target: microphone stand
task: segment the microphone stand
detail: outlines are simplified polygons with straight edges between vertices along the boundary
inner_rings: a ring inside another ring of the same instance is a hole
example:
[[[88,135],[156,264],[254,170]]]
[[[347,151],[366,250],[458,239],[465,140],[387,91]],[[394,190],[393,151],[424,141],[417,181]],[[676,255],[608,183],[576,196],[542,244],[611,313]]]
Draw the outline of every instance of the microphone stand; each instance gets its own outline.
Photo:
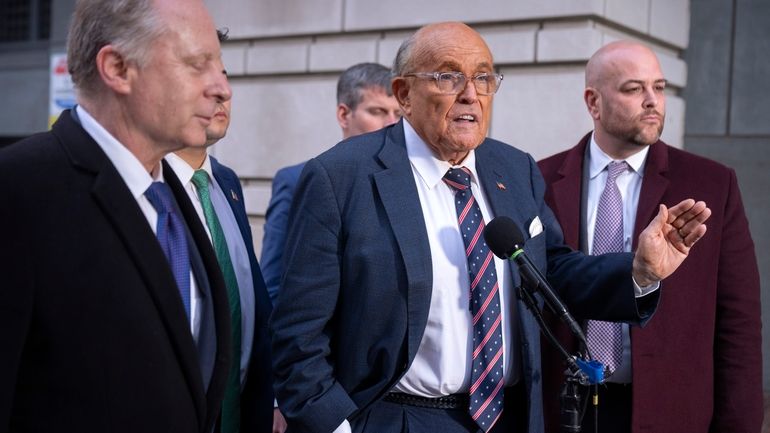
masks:
[[[561,354],[567,365],[565,372],[565,383],[560,394],[561,410],[561,430],[566,433],[580,433],[582,416],[585,411],[585,405],[581,405],[580,387],[590,385],[600,383],[603,379],[601,372],[602,366],[595,361],[587,361],[582,353],[577,353],[584,359],[580,359],[569,354],[566,349],[562,346],[544,321],[542,310],[538,305],[533,292],[523,283],[518,289],[518,296],[533,315],[542,333],[551,344]],[[594,396],[594,407],[596,407],[596,401]],[[580,343],[584,346],[584,340]]]

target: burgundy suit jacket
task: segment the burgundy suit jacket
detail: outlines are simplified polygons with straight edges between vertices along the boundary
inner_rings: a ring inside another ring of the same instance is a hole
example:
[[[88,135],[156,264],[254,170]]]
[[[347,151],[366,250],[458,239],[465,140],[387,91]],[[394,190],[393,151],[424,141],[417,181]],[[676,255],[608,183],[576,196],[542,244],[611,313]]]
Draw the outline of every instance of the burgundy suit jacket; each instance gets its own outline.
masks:
[[[736,432],[759,433],[763,417],[760,290],[756,256],[734,171],[718,163],[669,146],[659,141],[651,145],[645,166],[634,231],[634,249],[639,234],[656,215],[659,202],[671,207],[687,197],[705,201],[712,211],[706,235],[696,244],[681,267],[663,282],[666,288],[655,317],[643,328],[631,327],[633,383],[632,432],[677,433]],[[566,243],[577,249],[581,243],[581,203],[585,154],[590,137],[588,133],[576,147],[538,162],[547,185],[545,198],[562,226]],[[545,342],[543,348],[544,397],[547,432],[558,432],[559,407],[558,396],[564,368],[557,353]],[[560,339],[574,350],[577,346],[564,328],[558,330]]]

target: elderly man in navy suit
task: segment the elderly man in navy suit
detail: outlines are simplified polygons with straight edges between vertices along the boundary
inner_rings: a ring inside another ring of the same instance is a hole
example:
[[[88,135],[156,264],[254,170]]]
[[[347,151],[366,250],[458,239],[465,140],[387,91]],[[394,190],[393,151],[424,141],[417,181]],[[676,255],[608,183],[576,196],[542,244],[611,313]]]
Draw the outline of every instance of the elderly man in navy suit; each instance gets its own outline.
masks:
[[[591,257],[565,247],[559,225],[543,199],[544,183],[532,157],[506,144],[486,138],[494,94],[502,83],[487,45],[478,33],[462,23],[442,23],[424,26],[402,44],[396,56],[392,86],[404,114],[403,121],[379,131],[347,140],[308,162],[302,174],[292,208],[284,279],[271,322],[277,397],[292,432],[461,433],[484,432],[543,432],[539,331],[533,317],[515,297],[520,275],[514,265],[495,258],[479,235],[493,216],[507,216],[530,231],[524,250],[575,311],[593,318],[641,323],[650,318],[660,295],[659,281],[675,271],[704,232],[709,211],[705,203],[686,200],[670,208],[664,206],[640,237],[638,252]]]
[[[186,146],[202,146],[217,105],[230,99],[231,91],[223,71],[220,47],[211,17],[200,0],[79,0],[75,5],[68,41],[68,66],[77,90],[78,107],[63,112],[50,131],[36,135],[0,151],[0,239],[0,348],[0,432],[19,431],[78,433],[124,433],[212,432],[220,412],[232,352],[227,295],[211,244],[176,176],[162,161],[163,155]]]

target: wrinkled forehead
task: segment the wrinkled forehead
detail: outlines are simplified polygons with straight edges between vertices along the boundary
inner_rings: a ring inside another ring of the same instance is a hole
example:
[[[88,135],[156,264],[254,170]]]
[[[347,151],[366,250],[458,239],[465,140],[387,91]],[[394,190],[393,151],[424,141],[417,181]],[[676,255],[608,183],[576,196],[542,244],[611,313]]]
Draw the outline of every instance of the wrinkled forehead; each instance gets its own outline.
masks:
[[[433,28],[425,28],[423,33],[417,35],[413,58],[416,65],[429,67],[444,68],[451,67],[458,70],[465,68],[478,69],[493,69],[493,60],[492,55],[485,41],[475,30],[463,25],[450,25]]]

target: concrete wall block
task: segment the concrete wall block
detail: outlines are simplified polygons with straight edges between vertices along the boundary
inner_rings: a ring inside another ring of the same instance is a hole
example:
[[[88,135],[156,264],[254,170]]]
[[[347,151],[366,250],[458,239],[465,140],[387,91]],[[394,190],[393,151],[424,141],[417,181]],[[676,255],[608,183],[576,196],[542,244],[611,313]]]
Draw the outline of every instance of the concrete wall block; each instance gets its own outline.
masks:
[[[648,32],[650,0],[607,0],[605,6],[605,17],[609,20],[638,31],[644,33]]]
[[[378,41],[377,58],[377,62],[390,67],[393,65],[398,49],[405,40],[412,35],[415,29],[411,31],[387,32],[384,37]]]
[[[687,87],[682,94],[689,104],[686,120],[686,129],[688,134],[696,134],[723,135],[727,133],[728,106],[731,64],[724,60],[730,58],[732,47],[732,3],[721,0],[701,0],[693,4],[691,17],[692,23],[692,38],[684,54],[685,60],[689,66]]]
[[[275,172],[282,167],[298,163],[320,153],[338,142],[341,138],[341,133],[335,117],[336,97],[336,75],[314,75],[305,77],[270,77],[232,80],[233,94],[232,122],[226,137],[214,146],[215,155],[232,168],[243,178],[272,178]]]
[[[309,68],[311,72],[320,71],[341,71],[354,64],[365,62],[377,62],[377,44],[379,39],[379,35],[366,35],[364,36],[330,37],[319,38],[310,46],[309,59]]]
[[[337,32],[342,30],[342,6],[343,0],[262,0],[258,1],[248,0],[230,0],[226,1],[204,0],[217,26],[230,28],[232,38],[249,38],[330,32]]]
[[[484,38],[488,45],[493,55],[496,64],[534,63],[535,57],[536,33],[539,27],[538,25],[525,25],[521,26],[505,26],[485,27],[479,28],[480,33]]]
[[[222,46],[222,60],[229,76],[234,76],[246,74],[246,62],[249,45],[242,43],[231,43],[225,42]]]
[[[661,39],[674,45],[680,48],[686,48],[688,44],[690,23],[690,0],[651,0],[650,9],[650,15],[649,34],[654,37]]]
[[[537,62],[570,61],[587,61],[594,52],[603,45],[603,32],[591,21],[582,21],[580,22],[556,23],[548,23],[537,34]]]
[[[583,67],[552,67],[502,68],[506,81],[496,95],[490,136],[515,146],[531,154],[537,160],[571,147],[587,132],[592,129],[592,123],[582,99],[582,93],[584,88]]]
[[[379,0],[359,0],[347,2],[345,8],[345,30],[364,30],[376,28],[381,29],[411,27],[417,27],[434,22],[459,20],[467,23],[494,22],[540,18],[589,15],[593,14],[600,15],[604,12],[604,0],[521,0],[513,2],[506,0],[489,0],[470,4],[464,0],[447,0],[439,3],[433,2],[417,2],[409,0],[393,0],[386,2]]]
[[[684,144],[685,124],[685,102],[681,97],[671,94],[666,94],[666,115],[664,128],[661,139],[671,146],[679,148],[683,148]]]
[[[770,59],[767,55],[770,51],[770,2],[763,0],[749,0],[737,2],[735,39],[730,118],[730,133],[738,135],[770,135],[770,112],[767,108],[770,103]]]
[[[264,41],[256,42],[248,48],[246,62],[246,73],[251,74],[260,74],[294,72],[306,72],[308,68],[308,54],[311,38],[298,38],[300,39],[276,40]]]
[[[683,60],[670,53],[661,51],[652,46],[650,47],[655,51],[660,63],[662,71],[669,84],[681,88],[687,85],[687,63]]]
[[[257,216],[264,216],[268,206],[271,197],[272,183],[267,181],[258,181],[260,182],[249,181],[242,185],[244,197],[244,202],[247,214]]]

